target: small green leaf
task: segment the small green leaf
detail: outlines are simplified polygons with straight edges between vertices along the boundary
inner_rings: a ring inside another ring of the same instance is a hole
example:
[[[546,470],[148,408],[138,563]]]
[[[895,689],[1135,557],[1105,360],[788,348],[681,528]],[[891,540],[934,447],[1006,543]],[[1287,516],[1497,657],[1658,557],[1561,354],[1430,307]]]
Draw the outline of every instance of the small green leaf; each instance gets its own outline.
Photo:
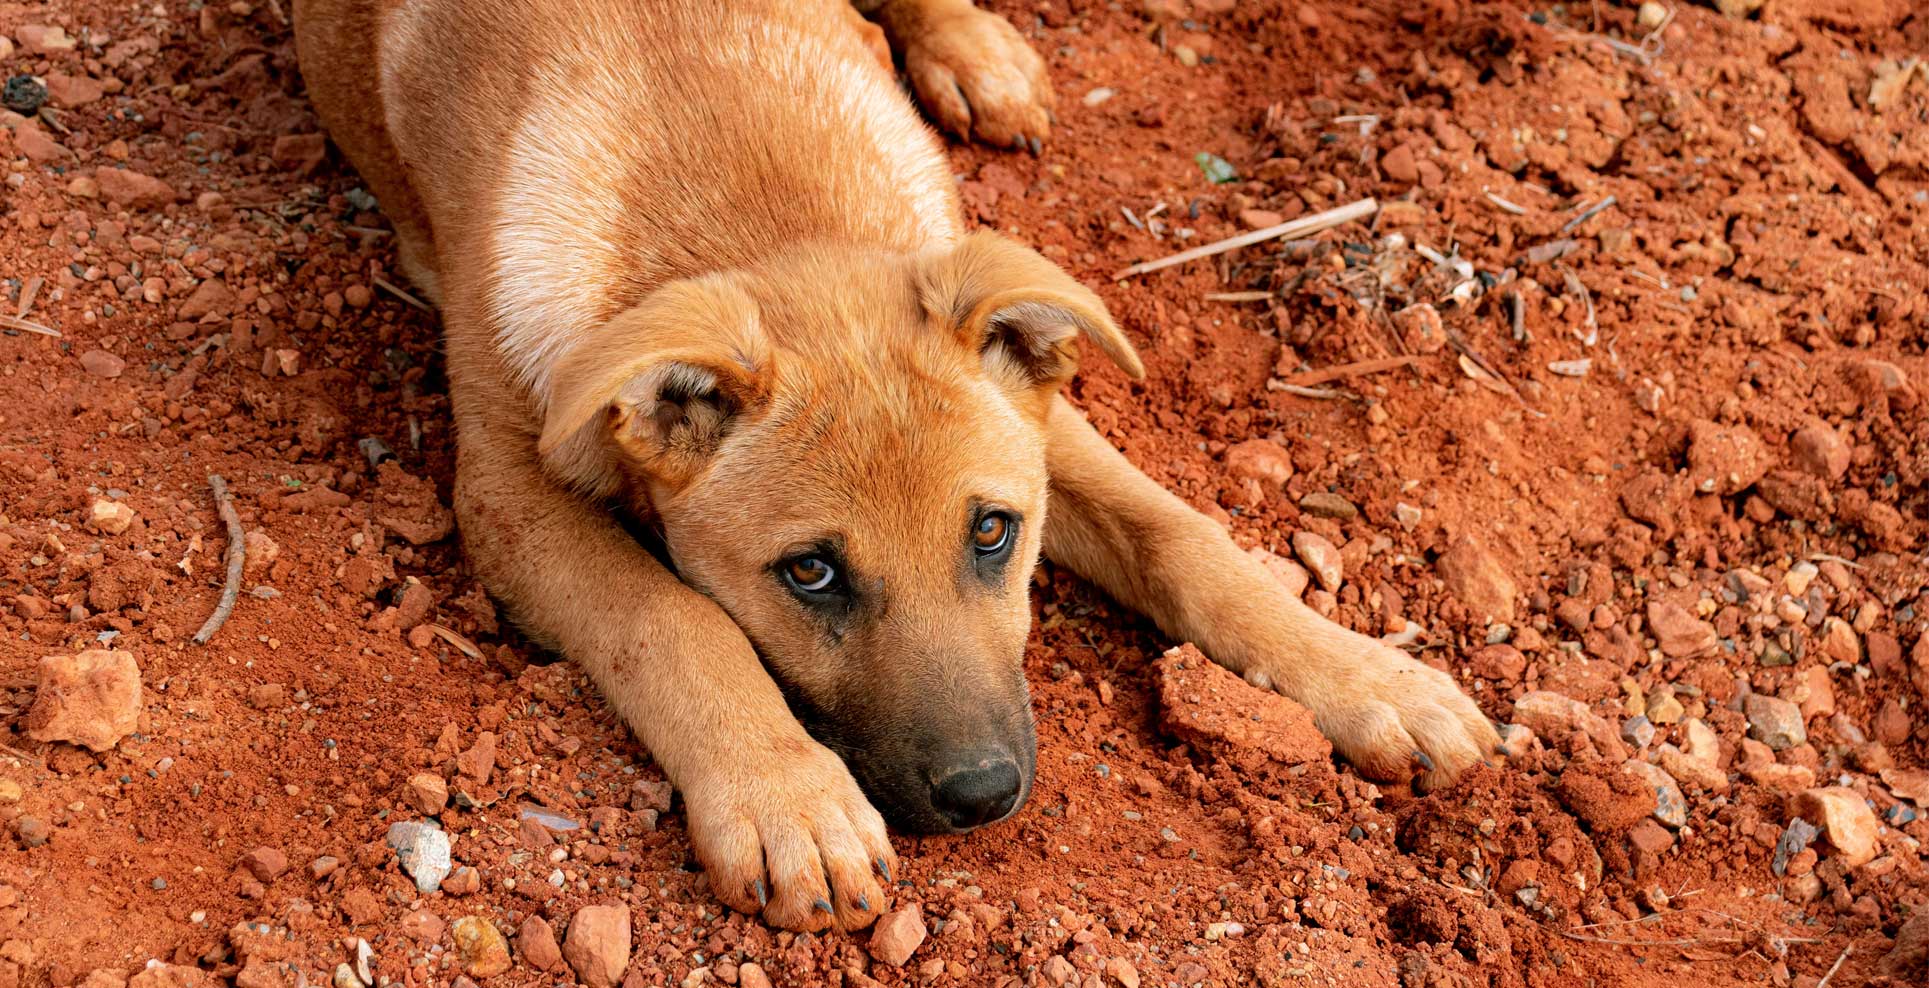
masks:
[[[1216,184],[1228,183],[1238,179],[1238,175],[1233,165],[1217,155],[1207,152],[1199,152],[1195,157],[1195,161],[1209,181]]]

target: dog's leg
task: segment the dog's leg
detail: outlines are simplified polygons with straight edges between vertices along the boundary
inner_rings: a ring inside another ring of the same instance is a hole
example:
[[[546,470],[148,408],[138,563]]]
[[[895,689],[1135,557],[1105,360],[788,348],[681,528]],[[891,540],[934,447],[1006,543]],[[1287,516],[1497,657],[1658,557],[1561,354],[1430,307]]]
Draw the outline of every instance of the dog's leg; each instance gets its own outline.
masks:
[[[1151,617],[1170,637],[1197,644],[1208,656],[1262,688],[1272,688],[1308,707],[1338,752],[1370,776],[1386,780],[1414,779],[1424,787],[1444,783],[1493,750],[1495,729],[1450,677],[1374,640],[1323,619],[1286,590],[1218,526],[1135,469],[1061,397],[1056,398],[1047,424],[1051,493],[1044,536],[1047,555],[1098,584],[1119,601]]]
[[[873,871],[888,875],[895,863],[883,822],[840,759],[805,733],[740,629],[714,602],[680,582],[603,511],[555,485],[538,466],[534,438],[488,408],[495,396],[471,392],[459,454],[456,505],[466,550],[486,584],[528,633],[580,663],[684,795],[691,838],[716,894],[731,906],[789,929],[860,928],[872,922],[885,899]]]
[[[1007,20],[973,6],[971,0],[854,0],[855,6],[882,25],[892,47],[901,57],[912,85],[927,112],[946,130],[996,146],[1028,148],[1037,154],[1049,133],[1055,97],[1042,59]]]

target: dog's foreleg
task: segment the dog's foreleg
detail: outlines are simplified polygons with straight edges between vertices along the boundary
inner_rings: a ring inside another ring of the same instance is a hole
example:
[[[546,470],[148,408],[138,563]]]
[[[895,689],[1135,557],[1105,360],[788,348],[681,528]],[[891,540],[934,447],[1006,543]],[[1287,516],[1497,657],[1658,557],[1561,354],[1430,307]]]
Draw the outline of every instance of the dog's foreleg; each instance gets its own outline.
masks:
[[[1263,688],[1271,688],[1309,707],[1338,752],[1375,778],[1441,784],[1490,752],[1496,738],[1492,726],[1450,677],[1381,643],[1322,618],[1285,589],[1261,563],[1239,550],[1221,527],[1142,474],[1104,440],[1062,396],[1055,400],[1047,424],[1051,491],[1045,534],[1045,554],[1098,584],[1119,601],[1151,617],[1168,636],[1197,644],[1209,657]]]
[[[606,512],[556,485],[538,466],[534,437],[484,410],[475,413],[460,443],[456,505],[466,550],[487,585],[528,633],[580,663],[684,795],[692,841],[717,895],[731,906],[790,929],[859,928],[873,921],[884,900],[875,875],[887,875],[895,863],[882,820],[838,757],[812,739],[797,722],[748,640],[717,604],[686,586],[632,539]]]

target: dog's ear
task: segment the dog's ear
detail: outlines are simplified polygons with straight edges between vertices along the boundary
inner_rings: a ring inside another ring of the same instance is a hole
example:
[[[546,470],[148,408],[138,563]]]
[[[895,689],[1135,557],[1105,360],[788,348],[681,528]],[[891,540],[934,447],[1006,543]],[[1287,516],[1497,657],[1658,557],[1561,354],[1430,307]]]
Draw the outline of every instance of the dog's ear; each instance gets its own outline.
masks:
[[[983,357],[988,370],[1015,392],[1025,394],[1041,415],[1058,389],[1070,379],[1077,367],[1075,337],[1082,333],[1134,380],[1144,378],[1144,368],[1137,354],[1095,294],[1039,254],[1001,236],[982,232],[965,237],[956,247],[921,259],[918,272],[918,296],[928,315]]]
[[[723,277],[707,277],[670,283],[612,319],[560,360],[553,377],[538,451],[547,469],[568,484],[600,497],[615,493],[624,470],[643,475],[650,483],[676,488],[689,481],[716,449],[736,419],[768,401],[774,376],[771,346],[762,329],[755,301]]]

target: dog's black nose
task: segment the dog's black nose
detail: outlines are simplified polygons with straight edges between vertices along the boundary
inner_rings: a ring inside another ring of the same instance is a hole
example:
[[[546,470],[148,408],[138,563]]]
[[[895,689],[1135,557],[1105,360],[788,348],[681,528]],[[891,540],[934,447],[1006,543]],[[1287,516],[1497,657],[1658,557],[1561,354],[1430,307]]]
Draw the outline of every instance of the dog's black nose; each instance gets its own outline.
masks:
[[[1010,813],[1016,804],[1022,788],[1021,774],[1015,760],[1003,755],[992,758],[985,758],[955,768],[932,782],[932,804],[958,830],[967,830],[1000,819]]]

